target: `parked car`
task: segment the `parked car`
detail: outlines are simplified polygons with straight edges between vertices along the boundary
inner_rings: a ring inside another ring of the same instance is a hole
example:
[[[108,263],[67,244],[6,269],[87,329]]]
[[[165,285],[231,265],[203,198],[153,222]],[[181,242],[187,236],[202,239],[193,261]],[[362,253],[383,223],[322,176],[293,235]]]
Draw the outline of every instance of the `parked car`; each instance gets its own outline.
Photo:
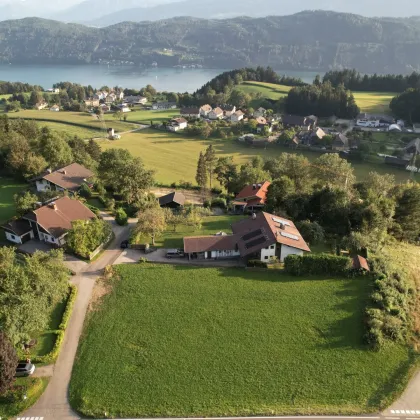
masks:
[[[121,242],[120,247],[121,249],[125,249],[129,248],[129,241],[127,240],[125,240]]]
[[[35,365],[29,362],[23,362],[18,364],[15,375],[17,377],[24,377],[29,376],[33,374],[35,370]]]
[[[184,258],[185,256],[185,254],[183,250],[177,249],[169,249],[171,250],[167,250],[166,257],[167,258],[169,259],[174,258]]]
[[[112,137],[113,140],[117,140],[121,139],[121,135],[117,134],[114,134]]]

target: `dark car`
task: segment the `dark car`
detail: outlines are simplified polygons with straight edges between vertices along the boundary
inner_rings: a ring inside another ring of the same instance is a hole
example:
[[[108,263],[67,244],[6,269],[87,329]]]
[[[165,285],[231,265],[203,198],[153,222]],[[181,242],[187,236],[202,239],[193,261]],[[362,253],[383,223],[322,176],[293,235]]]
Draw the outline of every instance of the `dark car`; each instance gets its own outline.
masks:
[[[18,364],[15,375],[17,377],[22,377],[29,376],[33,374],[35,370],[35,365],[29,362],[23,362]]]
[[[179,249],[168,249],[166,253],[166,258],[170,259],[173,258],[184,258],[185,256],[184,251]]]
[[[125,249],[129,248],[129,241],[127,240],[125,240],[121,242],[120,247],[121,249]]]

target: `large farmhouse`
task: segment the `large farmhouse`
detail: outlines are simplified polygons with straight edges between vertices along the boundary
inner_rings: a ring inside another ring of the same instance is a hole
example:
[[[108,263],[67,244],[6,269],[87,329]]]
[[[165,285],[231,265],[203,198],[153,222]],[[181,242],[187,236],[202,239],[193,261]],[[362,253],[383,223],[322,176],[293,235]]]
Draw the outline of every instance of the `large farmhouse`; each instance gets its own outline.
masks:
[[[310,249],[292,221],[263,212],[258,214],[254,214],[249,218],[240,221],[232,225],[232,229],[233,235],[220,234],[212,236],[184,237],[184,252],[188,255],[189,259],[215,259],[239,257],[246,259],[255,259],[267,262],[274,258],[282,262],[289,255],[302,255],[306,252],[310,252]]]
[[[268,188],[271,184],[270,182],[266,181],[259,183],[245,186],[235,198],[233,202],[234,210],[237,211],[252,211],[261,210],[265,205],[267,197]]]

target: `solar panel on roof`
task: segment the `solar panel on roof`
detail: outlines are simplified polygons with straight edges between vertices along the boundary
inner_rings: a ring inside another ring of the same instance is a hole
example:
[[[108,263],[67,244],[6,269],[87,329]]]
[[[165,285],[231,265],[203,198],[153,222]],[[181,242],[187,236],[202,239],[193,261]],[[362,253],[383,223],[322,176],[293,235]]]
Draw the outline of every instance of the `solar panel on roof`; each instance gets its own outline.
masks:
[[[249,249],[258,245],[265,243],[267,240],[267,238],[265,237],[261,237],[246,243],[245,246],[246,249]]]
[[[253,231],[244,235],[242,238],[245,241],[247,241],[261,235],[262,234],[262,230],[260,229]]]
[[[280,234],[284,237],[298,241],[299,239],[299,237],[295,235],[282,231],[280,231]]]
[[[288,221],[274,217],[272,217],[272,220],[277,223],[283,224],[288,226],[292,226],[291,225]]]

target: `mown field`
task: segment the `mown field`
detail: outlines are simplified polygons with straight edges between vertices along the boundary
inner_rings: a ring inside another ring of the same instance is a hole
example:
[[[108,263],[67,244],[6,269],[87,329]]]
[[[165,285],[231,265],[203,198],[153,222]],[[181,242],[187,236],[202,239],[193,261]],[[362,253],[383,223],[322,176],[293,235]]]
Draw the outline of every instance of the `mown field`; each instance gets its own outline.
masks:
[[[295,152],[289,148],[273,145],[266,149],[254,148],[241,144],[234,140],[223,140],[191,138],[184,137],[180,134],[175,134],[149,129],[124,135],[119,141],[98,140],[103,150],[116,147],[128,149],[134,155],[142,158],[147,167],[156,171],[156,178],[159,182],[168,184],[182,180],[189,181],[195,183],[195,178],[199,153],[212,144],[218,156],[233,156],[236,164],[244,164],[257,154],[265,158],[276,156],[283,152],[304,154],[311,162],[321,155],[317,152],[301,151]],[[381,173],[393,173],[399,182],[407,181],[410,175],[408,172],[378,163],[355,163],[354,168],[359,179],[365,179],[372,170]]]
[[[382,409],[405,383],[410,362],[409,349],[398,345],[390,345],[378,353],[367,350],[362,343],[363,329],[363,313],[370,286],[366,279],[296,279],[273,272],[149,265],[122,265],[116,268],[119,278],[108,285],[108,294],[88,317],[73,371],[70,387],[70,400],[74,409],[89,417],[146,417],[227,416],[251,415],[368,413]]]
[[[130,112],[126,114],[128,122],[140,123],[148,125],[152,122],[156,124],[161,123],[177,115],[179,115],[179,109],[175,109],[159,111],[155,110],[145,110],[134,108],[134,111]],[[108,120],[112,119],[112,115],[108,114],[107,113],[106,118]]]
[[[58,112],[52,112],[48,110],[22,110],[18,112],[8,113],[9,118],[21,118],[38,121],[43,125],[48,126],[57,131],[64,131],[72,135],[77,135],[83,138],[88,138],[105,136],[105,131],[101,123],[96,116],[87,113],[62,111]],[[106,115],[106,126],[114,128],[116,132],[123,132],[138,128],[133,124],[119,121],[114,119],[111,115]]]
[[[389,104],[391,99],[396,95],[392,93],[374,92],[353,92],[358,105],[363,112],[378,113],[390,113]],[[257,82],[245,82],[239,87],[244,91],[248,93],[260,93],[263,98],[274,99],[279,99],[287,95],[291,87],[267,83]]]

